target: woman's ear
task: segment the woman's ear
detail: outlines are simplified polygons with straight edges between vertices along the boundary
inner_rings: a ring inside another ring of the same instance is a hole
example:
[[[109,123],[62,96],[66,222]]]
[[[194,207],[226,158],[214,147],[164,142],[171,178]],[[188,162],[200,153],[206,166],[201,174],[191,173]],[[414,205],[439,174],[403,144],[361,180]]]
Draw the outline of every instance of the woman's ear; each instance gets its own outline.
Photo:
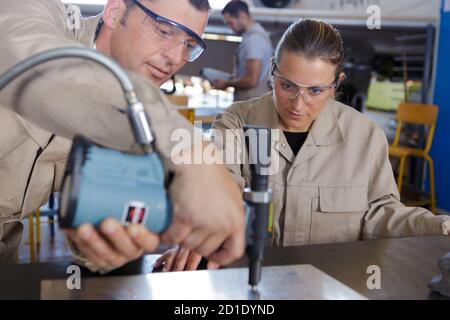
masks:
[[[123,0],[108,0],[108,1],[105,6],[103,13],[103,20],[105,25],[110,29],[114,29],[121,20],[126,9],[126,6]]]
[[[346,73],[341,72],[339,75],[339,83],[346,80],[347,78],[348,77],[344,74]]]
[[[267,80],[270,88],[273,89],[272,77],[276,67],[275,61],[275,57],[272,57],[270,61],[271,65],[270,68],[270,72],[269,72]]]

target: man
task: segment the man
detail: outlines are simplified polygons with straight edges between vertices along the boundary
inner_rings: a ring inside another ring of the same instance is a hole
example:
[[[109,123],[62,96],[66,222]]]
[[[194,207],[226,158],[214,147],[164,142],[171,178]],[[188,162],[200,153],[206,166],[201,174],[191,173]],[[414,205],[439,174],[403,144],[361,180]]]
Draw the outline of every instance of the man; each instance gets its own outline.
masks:
[[[272,46],[270,37],[261,25],[253,20],[250,15],[248,6],[245,2],[232,0],[222,9],[222,14],[225,22],[236,34],[241,35],[243,39],[237,50],[235,57],[235,66],[234,77],[230,80],[218,80],[213,84],[216,89],[224,89],[228,87],[235,87],[235,101],[242,101],[261,96],[269,91],[268,80],[269,69],[272,52]]]
[[[238,187],[224,168],[218,165],[174,165],[169,159],[174,142],[170,138],[172,131],[178,128],[194,130],[165,99],[158,88],[152,84],[161,85],[187,62],[195,60],[204,48],[201,37],[207,22],[209,5],[207,0],[109,0],[100,16],[81,20],[73,24],[73,10],[69,10],[58,0],[0,0],[0,37],[2,44],[0,55],[0,74],[31,55],[54,48],[69,46],[94,48],[116,60],[128,70],[138,96],[143,103],[149,116],[156,139],[156,146],[166,164],[176,173],[170,188],[173,210],[173,222],[160,240],[169,243],[179,243],[223,263],[230,262],[242,255],[244,244],[244,218],[241,195]],[[38,67],[20,77],[0,92],[0,135],[2,142],[0,148],[0,261],[15,262],[22,231],[21,219],[46,202],[51,192],[59,190],[72,138],[76,134],[80,134],[104,146],[131,152],[138,151],[124,108],[123,94],[115,78],[106,70],[97,64],[79,59],[61,59]],[[92,270],[109,271],[137,258],[145,252],[155,250],[160,238],[137,224],[126,229],[113,219],[106,219],[97,231],[92,225],[82,225],[78,229],[66,231],[76,258]]]

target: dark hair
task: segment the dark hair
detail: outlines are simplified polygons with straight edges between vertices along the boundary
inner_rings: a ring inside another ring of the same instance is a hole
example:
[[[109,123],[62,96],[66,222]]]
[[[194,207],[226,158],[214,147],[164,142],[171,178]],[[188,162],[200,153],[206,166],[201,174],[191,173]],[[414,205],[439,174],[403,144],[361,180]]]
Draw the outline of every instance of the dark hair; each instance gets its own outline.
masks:
[[[246,2],[241,1],[237,0],[233,0],[229,2],[225,5],[225,6],[221,12],[223,16],[226,13],[233,17],[238,17],[238,16],[240,12],[244,12],[245,14],[250,15],[249,10],[249,8]]]
[[[191,5],[193,5],[197,10],[202,11],[207,11],[211,9],[210,5],[208,0],[190,0]]]
[[[200,11],[209,11],[211,8],[209,2],[209,0],[189,0],[190,4],[195,8]],[[125,24],[127,18],[130,11],[135,5],[135,3],[131,0],[124,0],[125,6],[126,4],[126,9],[121,19],[121,24]],[[150,0],[143,0],[146,1],[152,1]]]
[[[278,44],[275,52],[272,70],[273,71],[276,65],[280,61],[282,52],[285,51],[298,54],[310,59],[318,58],[326,61],[336,66],[336,78],[343,71],[344,51],[342,38],[339,32],[332,26],[322,21],[310,19],[303,19],[291,25],[287,30],[286,30]]]

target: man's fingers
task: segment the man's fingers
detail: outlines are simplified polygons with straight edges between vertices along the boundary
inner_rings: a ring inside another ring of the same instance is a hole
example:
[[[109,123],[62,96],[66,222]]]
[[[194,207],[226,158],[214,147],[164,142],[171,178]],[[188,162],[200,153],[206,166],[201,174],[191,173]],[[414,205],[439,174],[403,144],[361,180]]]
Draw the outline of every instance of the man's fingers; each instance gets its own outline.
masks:
[[[123,226],[117,222],[115,219],[109,218],[103,221],[100,226],[100,230],[104,236],[108,239],[110,243],[116,250],[116,252],[123,256],[129,260],[134,260],[138,258],[143,254],[143,250],[139,247],[133,242]]]
[[[161,236],[161,239],[164,243],[169,244],[175,244],[183,242],[184,239],[189,235],[193,228],[175,219],[173,221],[166,232]]]
[[[76,229],[63,229],[64,233],[73,241],[84,257],[101,269],[113,269],[121,266],[128,262],[138,258],[146,251],[151,252],[159,245],[159,236],[147,231],[142,225],[133,225],[127,228],[122,225],[115,219],[109,218],[101,223],[98,233],[91,224],[82,225]]]
[[[79,251],[82,253],[83,257],[87,259],[93,263],[99,268],[103,268],[107,266],[107,263],[92,250],[88,244],[87,246],[83,240],[79,237],[77,235],[77,231],[75,230],[71,230],[67,229],[63,231],[74,243]]]
[[[133,224],[127,228],[127,231],[130,236],[135,244],[146,252],[150,252],[154,251],[157,247],[160,241],[159,236],[146,230],[142,225],[137,224]]]
[[[89,247],[83,247],[82,249],[83,255],[86,259],[94,264],[98,268],[106,270],[110,268],[110,266],[108,262],[101,258]]]
[[[82,245],[84,247],[90,248],[98,258],[105,261],[112,267],[118,267],[126,262],[125,258],[120,255],[112,249],[110,245],[103,239],[100,236],[91,225],[85,225],[80,226],[77,230],[77,237],[79,237]]]
[[[209,256],[216,251],[217,251],[224,241],[224,238],[222,234],[218,235],[219,234],[214,234],[207,238],[202,244],[198,246],[195,250],[197,252],[201,255],[207,257]]]
[[[230,263],[239,258],[244,254],[245,240],[244,233],[239,231],[234,233],[230,238],[226,240],[219,250],[213,253],[209,258],[214,261],[215,261],[221,265],[225,265]]]
[[[193,250],[199,246],[206,240],[208,236],[208,232],[206,230],[198,229],[194,229],[186,238],[181,244],[184,248],[188,249]]]

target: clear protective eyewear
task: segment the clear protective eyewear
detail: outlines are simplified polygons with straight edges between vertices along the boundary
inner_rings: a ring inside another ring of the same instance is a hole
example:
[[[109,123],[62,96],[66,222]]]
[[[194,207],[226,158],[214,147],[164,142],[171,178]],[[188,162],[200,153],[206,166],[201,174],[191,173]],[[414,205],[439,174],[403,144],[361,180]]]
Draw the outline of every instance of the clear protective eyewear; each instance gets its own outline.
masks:
[[[302,96],[304,101],[308,104],[312,104],[319,103],[329,98],[329,90],[332,89],[337,88],[338,84],[338,77],[330,84],[326,84],[315,86],[307,86],[300,84],[294,82],[281,75],[276,71],[272,71],[272,83],[273,87],[280,96],[284,98],[294,100],[300,95]]]
[[[154,44],[162,49],[169,50],[174,48],[182,44],[184,49],[183,52],[183,60],[190,62],[192,62],[198,58],[206,48],[206,45],[200,36],[190,29],[176,22],[161,16],[150,10],[137,0],[132,1],[147,15],[142,24],[144,32],[154,43]]]

